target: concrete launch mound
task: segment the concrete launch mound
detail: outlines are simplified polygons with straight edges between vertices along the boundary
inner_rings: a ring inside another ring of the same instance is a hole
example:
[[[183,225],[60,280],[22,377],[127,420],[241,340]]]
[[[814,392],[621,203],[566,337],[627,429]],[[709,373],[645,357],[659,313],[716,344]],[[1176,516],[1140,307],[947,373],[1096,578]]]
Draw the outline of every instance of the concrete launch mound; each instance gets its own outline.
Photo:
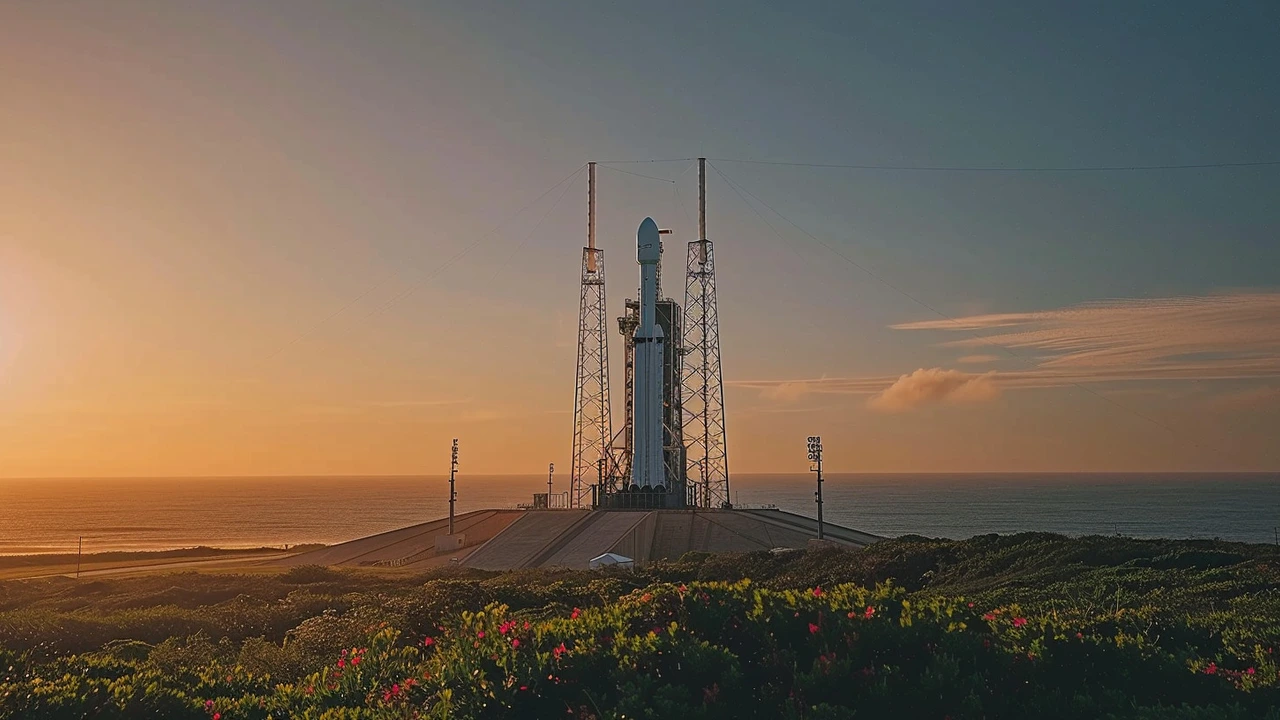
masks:
[[[421,568],[450,563],[491,570],[549,567],[587,569],[591,559],[607,552],[623,555],[640,564],[659,559],[675,559],[687,552],[746,552],[805,548],[818,537],[816,520],[779,510],[662,510],[640,511],[580,510],[481,510],[455,517],[455,537],[449,538],[447,518],[347,542],[280,560],[278,564],[295,565],[308,564]],[[859,548],[882,538],[877,536],[825,522],[824,540],[833,544]]]

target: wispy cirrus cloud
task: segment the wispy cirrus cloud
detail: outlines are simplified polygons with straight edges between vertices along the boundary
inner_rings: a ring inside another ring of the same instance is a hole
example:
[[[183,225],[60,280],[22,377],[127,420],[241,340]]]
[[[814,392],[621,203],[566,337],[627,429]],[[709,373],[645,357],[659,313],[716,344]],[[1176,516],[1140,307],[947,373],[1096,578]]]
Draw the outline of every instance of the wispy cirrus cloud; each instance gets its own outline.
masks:
[[[1058,387],[1084,384],[1147,381],[1263,380],[1280,377],[1280,293],[1255,292],[1182,297],[1101,301],[1039,312],[987,314],[891,325],[894,330],[944,332],[965,335],[940,344],[972,351],[981,348],[1004,349],[1022,369],[978,375],[940,368],[921,369],[904,376],[827,377],[807,379],[730,381],[732,386],[754,389],[769,399],[792,400],[811,394],[875,395],[879,398],[931,398],[942,389],[961,387],[961,380],[981,378],[982,386],[998,390]],[[975,364],[1002,359],[994,354],[963,355],[957,362]],[[1223,404],[1224,408],[1271,395],[1260,391]],[[890,404],[896,401],[872,399],[872,406]]]
[[[1280,293],[1238,293],[1219,295],[1101,301],[1041,312],[977,315],[947,320],[934,320],[890,326],[895,330],[961,332],[970,336],[943,343],[958,348],[1002,347],[1021,357],[1029,370],[1010,375],[1025,382],[1069,383],[1126,380],[1200,380],[1280,377]]]
[[[977,354],[973,355],[967,355],[957,358],[957,363],[968,364],[985,364],[995,362],[1001,359],[999,356],[987,354]]]

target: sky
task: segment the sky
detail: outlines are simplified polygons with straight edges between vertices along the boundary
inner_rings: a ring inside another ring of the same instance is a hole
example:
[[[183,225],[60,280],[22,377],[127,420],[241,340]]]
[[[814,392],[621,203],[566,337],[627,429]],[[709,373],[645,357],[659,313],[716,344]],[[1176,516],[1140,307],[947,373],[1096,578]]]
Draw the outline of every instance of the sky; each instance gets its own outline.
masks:
[[[1280,6],[1270,2],[986,3],[978,10],[946,2],[388,2],[123,0],[115,3],[2,3],[0,14],[0,477],[431,474],[447,472],[450,438],[459,437],[464,473],[537,473],[570,457],[580,249],[585,241],[585,162],[599,160],[599,237],[606,256],[610,316],[635,292],[634,229],[648,215],[667,228],[666,291],[681,298],[682,244],[695,238],[696,172],[689,158],[708,156],[708,235],[715,244],[731,472],[804,472],[806,435],[824,436],[827,470],[845,472],[1280,470],[1280,165],[1075,173],[1053,169],[1280,161]],[[855,169],[813,165],[1034,169],[1028,172]],[[611,335],[615,408],[621,413],[621,339]]]

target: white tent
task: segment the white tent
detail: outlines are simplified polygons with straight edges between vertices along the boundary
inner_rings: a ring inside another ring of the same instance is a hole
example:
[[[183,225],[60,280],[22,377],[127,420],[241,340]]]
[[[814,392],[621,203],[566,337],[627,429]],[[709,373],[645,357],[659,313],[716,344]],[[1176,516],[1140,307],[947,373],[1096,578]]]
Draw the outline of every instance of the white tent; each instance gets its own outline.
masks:
[[[628,569],[634,568],[634,560],[630,558],[614,553],[606,553],[594,558],[589,561],[589,568],[594,570],[604,567],[615,566]]]

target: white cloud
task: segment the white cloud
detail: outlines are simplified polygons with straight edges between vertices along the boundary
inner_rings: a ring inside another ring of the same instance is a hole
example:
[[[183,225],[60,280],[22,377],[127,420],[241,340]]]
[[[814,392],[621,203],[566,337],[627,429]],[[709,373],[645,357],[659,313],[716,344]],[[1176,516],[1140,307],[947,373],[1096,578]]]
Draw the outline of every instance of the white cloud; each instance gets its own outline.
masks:
[[[980,376],[935,368],[901,376],[869,376],[727,381],[730,386],[752,389],[772,400],[790,401],[809,394],[863,395],[880,393],[889,397],[914,397],[908,390],[927,396],[961,377],[982,377],[980,387],[999,390],[1060,387],[1084,384],[1144,381],[1262,380],[1280,378],[1280,293],[1253,292],[1202,296],[1102,301],[1040,312],[989,314],[891,325],[896,330],[962,332],[966,337],[944,342],[944,346],[969,349],[1004,348],[1021,369],[986,373]],[[970,365],[1004,359],[992,353],[961,356],[960,361]],[[1228,405],[1247,402],[1248,396]],[[1264,390],[1257,397],[1270,398]]]
[[[1001,391],[993,381],[994,373],[977,375],[955,370],[945,370],[941,368],[921,369],[903,376],[882,392],[869,399],[868,407],[887,412],[902,412],[933,404],[945,402],[952,403],[981,402],[996,398]]]
[[[891,327],[901,330],[963,331],[972,336],[950,341],[944,345],[963,348],[1002,347],[1015,352],[1029,371],[1011,374],[1005,379],[1023,384],[1065,384],[1119,380],[1238,379],[1280,377],[1280,293],[1239,293],[1206,296],[1102,301],[1042,312],[983,315],[900,324]],[[993,331],[973,338],[980,331]]]

